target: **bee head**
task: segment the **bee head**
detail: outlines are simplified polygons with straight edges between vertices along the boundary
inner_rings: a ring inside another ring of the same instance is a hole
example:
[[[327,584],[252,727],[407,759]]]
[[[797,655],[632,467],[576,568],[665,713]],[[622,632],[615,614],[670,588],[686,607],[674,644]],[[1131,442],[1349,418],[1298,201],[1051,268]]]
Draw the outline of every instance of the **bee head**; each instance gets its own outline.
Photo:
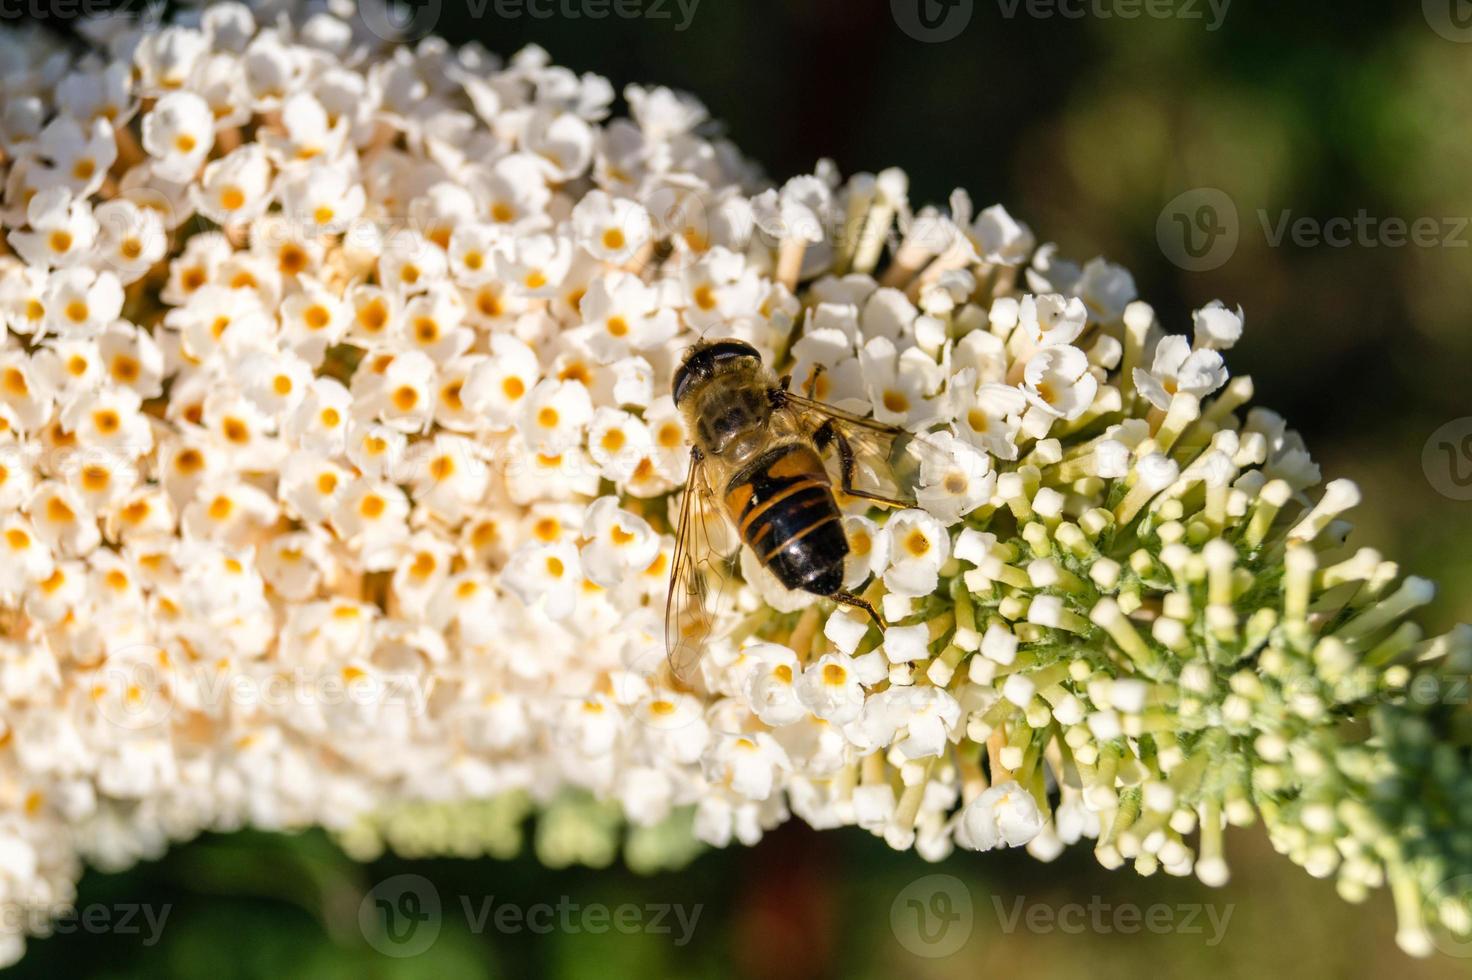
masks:
[[[677,407],[694,382],[706,380],[736,359],[749,358],[759,361],[761,356],[756,349],[745,342],[733,339],[725,339],[714,341],[700,341],[687,350],[680,366],[675,374],[672,387],[673,398]]]

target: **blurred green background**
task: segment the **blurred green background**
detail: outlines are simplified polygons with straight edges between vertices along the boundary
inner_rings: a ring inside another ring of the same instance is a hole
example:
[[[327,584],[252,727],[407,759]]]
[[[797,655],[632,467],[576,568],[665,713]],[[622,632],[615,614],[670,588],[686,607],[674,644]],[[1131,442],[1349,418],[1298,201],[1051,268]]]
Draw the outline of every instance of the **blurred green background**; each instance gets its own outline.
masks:
[[[980,207],[998,200],[1074,259],[1101,254],[1128,266],[1171,330],[1187,329],[1190,310],[1214,298],[1246,307],[1249,331],[1229,362],[1257,380],[1258,402],[1283,412],[1303,433],[1328,476],[1350,476],[1365,488],[1358,538],[1444,586],[1425,623],[1435,631],[1472,617],[1472,505],[1441,494],[1421,465],[1424,445],[1440,425],[1472,414],[1472,229],[1472,10],[1465,1],[1231,4],[1222,19],[1202,0],[1175,0],[1173,18],[1067,17],[1060,11],[1125,10],[1130,0],[1031,6],[1006,0],[808,0],[700,0],[688,22],[675,0],[642,0],[642,18],[496,17],[497,5],[444,0],[435,30],[457,42],[474,38],[502,54],[536,41],[560,63],[625,82],[659,82],[698,93],[738,145],[780,179],[831,156],[845,172],[899,165],[911,173],[914,200],[943,202],[954,186],[968,187]],[[1213,892],[1192,881],[1102,871],[1085,850],[1045,866],[1022,854],[959,854],[934,867],[857,831],[814,833],[794,824],[752,849],[705,853],[682,872],[641,877],[621,868],[545,871],[528,854],[510,861],[350,861],[319,833],[290,838],[247,835],[201,840],[126,874],[87,874],[79,903],[172,905],[159,942],[145,947],[142,935],[80,933],[33,943],[15,976],[551,976],[1038,977],[1241,976],[1472,975],[1471,959],[1413,961],[1396,951],[1388,896],[1354,907],[1274,853],[1255,829],[1229,836],[1233,882]],[[480,930],[463,912],[493,896],[497,905],[671,903],[701,908],[691,943],[677,947],[674,935]],[[359,904],[376,884],[402,873],[421,875],[443,903],[438,939],[419,957],[380,956],[357,929]],[[1139,908],[1209,904],[1230,918],[1220,944],[1199,912],[1200,932],[1004,929],[1018,898],[1024,907],[1098,903]],[[1156,228],[1169,202],[1203,187],[1223,191],[1237,214],[1237,247],[1203,271],[1182,270]],[[916,956],[905,888],[937,872],[956,877],[974,915],[958,951],[944,958]],[[1383,237],[1339,247],[1272,240],[1282,218],[1351,219],[1434,221],[1438,244],[1393,246]],[[924,43],[900,28],[921,2],[950,28],[969,18],[951,41]]]

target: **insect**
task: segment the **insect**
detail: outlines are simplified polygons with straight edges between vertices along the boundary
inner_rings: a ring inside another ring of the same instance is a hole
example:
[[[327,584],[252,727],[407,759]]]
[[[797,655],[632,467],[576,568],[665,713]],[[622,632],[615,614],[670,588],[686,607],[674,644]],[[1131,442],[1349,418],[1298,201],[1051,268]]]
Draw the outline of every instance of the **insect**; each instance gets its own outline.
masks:
[[[842,411],[789,389],[791,377],[777,378],[752,345],[733,339],[698,342],[687,351],[673,379],[673,398],[685,421],[692,443],[687,481],[681,505],[665,617],[666,648],[672,668],[684,677],[712,627],[719,588],[726,575],[717,556],[730,550],[713,541],[711,529],[734,526],[742,546],[788,590],[801,590],[864,610],[882,628],[884,620],[867,600],[843,588],[845,561],[851,550],[824,455],[836,456],[839,488],[847,495],[890,506],[912,506],[911,484],[920,459],[935,445],[899,427]]]

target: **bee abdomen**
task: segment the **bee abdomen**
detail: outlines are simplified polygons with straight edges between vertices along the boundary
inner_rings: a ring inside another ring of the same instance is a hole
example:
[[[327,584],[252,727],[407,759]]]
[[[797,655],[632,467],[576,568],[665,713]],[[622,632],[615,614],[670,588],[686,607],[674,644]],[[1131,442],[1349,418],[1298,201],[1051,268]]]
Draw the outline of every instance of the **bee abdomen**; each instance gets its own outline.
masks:
[[[770,449],[734,478],[726,491],[726,506],[744,542],[785,587],[829,595],[841,587],[844,560],[849,548],[827,472],[816,452],[809,445],[795,444]]]

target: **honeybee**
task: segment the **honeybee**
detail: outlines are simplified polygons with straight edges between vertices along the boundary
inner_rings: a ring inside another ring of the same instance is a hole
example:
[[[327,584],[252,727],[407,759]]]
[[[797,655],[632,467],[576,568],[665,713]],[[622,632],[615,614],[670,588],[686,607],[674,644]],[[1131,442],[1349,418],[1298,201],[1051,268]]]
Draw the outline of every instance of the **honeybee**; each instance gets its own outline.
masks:
[[[865,598],[844,589],[845,561],[851,550],[825,454],[836,456],[837,486],[844,494],[894,508],[913,505],[913,481],[922,458],[942,451],[931,442],[900,427],[845,412],[790,389],[791,376],[778,379],[753,346],[735,339],[699,342],[687,350],[672,382],[673,397],[692,441],[687,479],[681,503],[665,617],[666,651],[677,676],[686,677],[712,627],[721,583],[730,576],[732,559],[719,557],[729,550],[712,541],[711,528],[734,527],[741,545],[788,590],[800,590],[863,610],[882,629],[884,620]],[[810,395],[817,374],[806,383]]]

